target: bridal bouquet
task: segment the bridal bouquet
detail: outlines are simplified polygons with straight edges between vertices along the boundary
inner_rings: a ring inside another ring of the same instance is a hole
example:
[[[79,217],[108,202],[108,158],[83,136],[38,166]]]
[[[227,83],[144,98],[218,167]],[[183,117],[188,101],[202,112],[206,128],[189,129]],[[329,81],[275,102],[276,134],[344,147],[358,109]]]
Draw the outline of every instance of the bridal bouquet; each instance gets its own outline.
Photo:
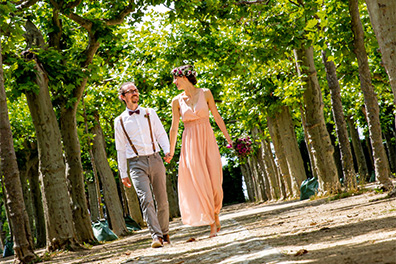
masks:
[[[247,157],[252,151],[252,146],[251,148],[252,143],[249,136],[246,138],[239,138],[234,141],[232,146],[237,153],[238,156],[244,158],[242,157]]]

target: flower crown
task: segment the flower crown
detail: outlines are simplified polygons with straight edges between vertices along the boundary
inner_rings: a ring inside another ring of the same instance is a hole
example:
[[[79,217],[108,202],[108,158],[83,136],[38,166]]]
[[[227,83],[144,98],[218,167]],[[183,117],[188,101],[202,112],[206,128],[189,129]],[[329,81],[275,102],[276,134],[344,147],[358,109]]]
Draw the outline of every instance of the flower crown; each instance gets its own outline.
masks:
[[[193,66],[191,66],[183,69],[183,70],[179,68],[174,68],[171,72],[172,75],[182,77],[182,76],[186,76],[187,77],[192,75],[195,76],[197,75],[196,71],[194,71]]]

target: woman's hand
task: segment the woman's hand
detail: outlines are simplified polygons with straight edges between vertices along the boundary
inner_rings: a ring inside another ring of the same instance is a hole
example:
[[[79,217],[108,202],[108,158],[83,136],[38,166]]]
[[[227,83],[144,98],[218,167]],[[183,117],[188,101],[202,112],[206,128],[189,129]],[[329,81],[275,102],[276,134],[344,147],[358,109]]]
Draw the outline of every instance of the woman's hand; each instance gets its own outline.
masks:
[[[170,163],[171,159],[172,160],[173,157],[174,156],[169,153],[166,153],[165,157],[164,158],[165,162]]]

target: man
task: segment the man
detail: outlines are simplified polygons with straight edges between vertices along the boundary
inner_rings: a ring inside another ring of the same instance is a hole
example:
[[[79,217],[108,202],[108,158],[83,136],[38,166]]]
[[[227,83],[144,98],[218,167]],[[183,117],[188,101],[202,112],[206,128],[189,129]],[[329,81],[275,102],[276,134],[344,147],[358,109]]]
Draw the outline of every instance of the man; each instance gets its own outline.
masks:
[[[163,126],[156,113],[153,109],[143,108],[138,105],[139,99],[139,92],[134,83],[130,82],[126,82],[119,87],[119,99],[126,103],[126,110],[119,116],[115,120],[115,140],[117,155],[118,166],[121,178],[124,185],[129,188],[131,187],[131,178],[139,199],[143,214],[144,220],[146,221],[153,240],[151,246],[154,248],[162,247],[164,243],[170,243],[169,234],[169,211],[166,188],[166,182],[165,167],[159,153],[159,144],[165,154],[164,160],[169,163],[171,159],[169,151],[170,147],[168,137]],[[153,192],[157,206],[157,212],[156,210],[153,198]],[[128,166],[130,179],[128,176]]]

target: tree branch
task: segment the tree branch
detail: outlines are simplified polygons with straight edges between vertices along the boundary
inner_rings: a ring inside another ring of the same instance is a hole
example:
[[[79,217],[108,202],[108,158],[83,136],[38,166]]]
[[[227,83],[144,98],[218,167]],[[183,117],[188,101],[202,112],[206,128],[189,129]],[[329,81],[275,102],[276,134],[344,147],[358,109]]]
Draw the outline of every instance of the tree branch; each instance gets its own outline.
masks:
[[[268,4],[270,0],[258,0],[254,1],[242,1],[236,2],[236,5],[241,5],[256,4],[262,4],[266,5]]]
[[[27,1],[19,1],[17,6],[15,7],[19,10],[25,9],[30,7],[32,6],[40,0],[29,0]]]
[[[135,5],[134,7],[133,3],[131,3],[123,10],[113,19],[108,20],[106,21],[106,25],[111,26],[109,25],[114,25],[121,24],[124,20],[125,17],[133,11],[135,10]]]
[[[66,8],[72,9],[73,8],[79,5],[82,1],[83,0],[75,0],[75,1],[68,4],[67,4]]]

